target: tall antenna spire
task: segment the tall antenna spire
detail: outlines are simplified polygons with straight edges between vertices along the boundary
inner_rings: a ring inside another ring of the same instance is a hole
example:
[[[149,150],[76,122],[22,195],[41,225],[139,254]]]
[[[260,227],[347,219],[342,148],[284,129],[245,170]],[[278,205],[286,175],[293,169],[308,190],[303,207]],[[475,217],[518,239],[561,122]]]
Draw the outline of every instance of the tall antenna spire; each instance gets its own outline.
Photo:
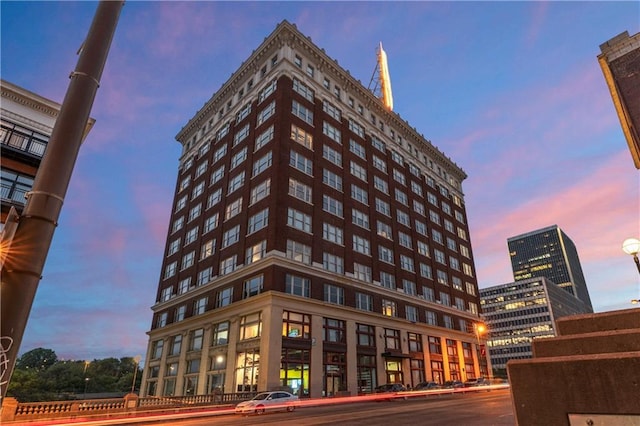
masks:
[[[381,91],[381,95],[382,101],[386,108],[393,111],[393,100],[392,93],[390,76],[388,66],[386,53],[383,49],[382,42],[380,42],[377,56],[378,62],[379,72],[379,76]]]

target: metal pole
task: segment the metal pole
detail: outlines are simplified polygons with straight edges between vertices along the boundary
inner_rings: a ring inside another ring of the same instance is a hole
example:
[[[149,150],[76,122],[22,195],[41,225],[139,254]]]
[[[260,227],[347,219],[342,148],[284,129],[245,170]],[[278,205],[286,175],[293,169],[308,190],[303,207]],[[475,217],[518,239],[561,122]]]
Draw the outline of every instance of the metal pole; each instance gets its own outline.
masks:
[[[124,1],[101,1],[98,5],[91,27],[80,51],[75,71],[70,74],[70,82],[43,159],[37,172],[33,187],[29,193],[23,213],[19,218],[11,247],[2,266],[0,326],[1,330],[0,365],[0,396],[4,398],[13,370],[34,298],[78,153],[120,13]]]

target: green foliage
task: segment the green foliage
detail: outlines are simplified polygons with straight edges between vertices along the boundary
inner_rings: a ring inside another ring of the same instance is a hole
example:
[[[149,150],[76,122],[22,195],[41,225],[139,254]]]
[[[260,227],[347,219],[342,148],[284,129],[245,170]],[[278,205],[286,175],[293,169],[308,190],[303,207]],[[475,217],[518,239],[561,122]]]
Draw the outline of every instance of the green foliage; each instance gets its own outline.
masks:
[[[50,367],[58,361],[57,356],[52,349],[36,348],[22,355],[16,362],[15,369],[33,369],[37,371],[44,371]]]
[[[53,350],[38,348],[26,353],[16,361],[16,366],[7,391],[7,396],[15,397],[19,402],[29,402],[48,401],[64,399],[84,399],[86,395],[94,393],[117,392],[130,393],[134,376],[134,370],[138,368],[136,375],[136,389],[140,389],[141,375],[141,370],[132,357],[97,359],[90,362],[80,361],[59,361]]]

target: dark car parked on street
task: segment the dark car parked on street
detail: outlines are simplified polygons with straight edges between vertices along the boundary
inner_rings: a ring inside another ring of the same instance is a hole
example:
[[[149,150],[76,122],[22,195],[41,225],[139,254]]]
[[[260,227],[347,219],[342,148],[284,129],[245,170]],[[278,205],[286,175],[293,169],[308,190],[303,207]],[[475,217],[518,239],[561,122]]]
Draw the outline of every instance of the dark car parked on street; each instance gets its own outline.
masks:
[[[431,381],[433,382],[422,382],[416,385],[413,389],[414,390],[425,390],[440,389],[441,387],[438,383]]]
[[[397,392],[406,391],[406,389],[404,385],[399,383],[395,383],[391,384],[389,383],[387,384],[381,385],[376,387],[375,389],[375,393],[382,393]]]
[[[465,384],[460,381],[454,380],[456,381],[448,381],[444,382],[443,387],[444,388],[448,389],[463,388]]]
[[[489,386],[490,384],[489,380],[483,377],[479,377],[481,378],[470,379],[464,383],[464,387]]]

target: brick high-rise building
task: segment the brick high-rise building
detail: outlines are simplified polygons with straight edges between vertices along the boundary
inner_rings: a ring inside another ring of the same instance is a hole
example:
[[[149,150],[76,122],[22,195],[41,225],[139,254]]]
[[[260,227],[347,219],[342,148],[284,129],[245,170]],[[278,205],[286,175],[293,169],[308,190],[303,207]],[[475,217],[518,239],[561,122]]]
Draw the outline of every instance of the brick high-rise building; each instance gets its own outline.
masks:
[[[414,385],[427,380],[462,380],[487,374],[490,367],[480,353],[473,325],[479,320],[479,298],[462,187],[466,173],[414,129],[291,24],[283,21],[175,137],[183,145],[166,245],[153,313],[141,395],[207,395],[219,389],[226,393],[263,391],[285,386],[301,396],[331,396],[339,392],[364,393],[385,382]]]

